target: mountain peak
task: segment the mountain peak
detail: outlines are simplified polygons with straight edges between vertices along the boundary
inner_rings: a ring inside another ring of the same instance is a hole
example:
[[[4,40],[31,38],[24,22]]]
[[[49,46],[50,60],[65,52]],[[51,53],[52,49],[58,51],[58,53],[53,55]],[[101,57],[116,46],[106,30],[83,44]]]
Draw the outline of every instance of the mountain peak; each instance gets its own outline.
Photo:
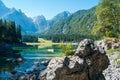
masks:
[[[44,19],[46,18],[42,15],[38,16],[36,17],[38,18]]]
[[[21,9],[19,9],[17,10],[21,13],[23,13]]]
[[[70,14],[70,12],[68,11],[64,11],[62,12],[55,16],[55,17],[60,16],[68,17]]]
[[[64,14],[72,14],[68,11],[63,11]]]
[[[46,18],[42,15],[38,15],[40,16],[33,17],[33,21],[35,21],[46,20]]]
[[[66,18],[69,16],[70,16],[70,12],[68,11],[64,11],[60,13],[55,16],[52,20],[52,22],[57,22]]]
[[[0,7],[6,7],[2,1],[0,0]]]

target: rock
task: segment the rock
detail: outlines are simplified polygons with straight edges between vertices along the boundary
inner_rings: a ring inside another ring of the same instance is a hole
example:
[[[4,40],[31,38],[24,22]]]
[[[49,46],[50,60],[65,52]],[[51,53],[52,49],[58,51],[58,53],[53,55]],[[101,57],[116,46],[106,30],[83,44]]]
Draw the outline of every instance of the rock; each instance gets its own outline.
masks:
[[[7,57],[6,62],[13,62],[14,58],[8,58]]]
[[[32,64],[35,65],[37,65],[41,62],[37,61],[36,61]]]
[[[51,59],[51,60],[48,65],[46,69],[42,72],[40,73],[39,78],[41,80],[105,80],[105,78],[103,74],[102,75],[103,70],[104,70],[108,67],[109,63],[109,60],[105,53],[105,51],[101,48],[95,45],[92,40],[88,39],[84,39],[86,40],[81,41],[79,44],[77,49],[72,57],[58,57]]]
[[[41,79],[40,80],[43,79],[44,80],[45,76],[47,80],[52,80],[55,77],[55,71],[56,71],[56,69],[61,68],[64,66],[69,64],[67,64],[67,59],[68,59],[67,57],[57,57],[52,59],[52,58],[48,66],[48,69],[45,70],[44,72],[42,73],[42,75],[40,75]],[[46,76],[43,75],[46,75]],[[46,74],[47,73],[47,75]],[[47,77],[46,76],[47,76]]]
[[[71,69],[74,68],[78,69],[82,71],[83,69],[86,65],[85,63],[84,65],[84,60],[83,59],[78,57],[79,56],[72,56],[74,57],[70,58],[68,67]],[[80,67],[79,64],[82,64]]]
[[[22,58],[18,58],[17,61],[18,62],[23,62],[23,59]]]
[[[32,68],[28,68],[28,70],[27,68],[25,72],[30,73],[34,71],[34,69]]]
[[[104,49],[104,50],[113,49],[120,48],[120,41],[116,39],[111,39],[113,40],[104,40],[96,41],[96,45]]]
[[[10,73],[12,74],[13,74],[13,75],[17,73],[18,72],[14,70]]]
[[[25,75],[21,75],[19,78],[19,80],[26,80],[26,76]]]
[[[6,59],[6,62],[19,63],[24,61],[24,59],[19,57],[20,58],[10,58]]]
[[[103,73],[106,79],[107,80],[120,80],[120,65],[119,65],[113,64],[115,65],[110,65]]]
[[[112,45],[112,49],[120,48],[120,42],[116,43],[113,43]]]
[[[50,60],[46,60],[48,59],[45,60],[40,63],[41,64],[47,66]]]
[[[106,79],[107,80],[120,80],[120,64],[116,64],[114,61],[114,60],[120,58],[118,57],[120,54],[120,52],[113,52],[115,53],[107,54],[110,61],[110,65],[108,67],[103,73]]]
[[[91,54],[92,54],[92,50],[94,47],[93,41],[89,39],[84,39],[84,40],[80,42],[76,51],[75,54],[81,57],[85,57]]]
[[[38,70],[33,70],[35,71],[30,71],[23,74],[17,75],[13,77],[10,77],[12,78],[7,80],[39,80],[37,79],[40,71]]]
[[[107,50],[111,48],[112,47],[112,43],[105,40],[99,40],[101,41],[96,41],[96,45],[104,49],[105,50]]]

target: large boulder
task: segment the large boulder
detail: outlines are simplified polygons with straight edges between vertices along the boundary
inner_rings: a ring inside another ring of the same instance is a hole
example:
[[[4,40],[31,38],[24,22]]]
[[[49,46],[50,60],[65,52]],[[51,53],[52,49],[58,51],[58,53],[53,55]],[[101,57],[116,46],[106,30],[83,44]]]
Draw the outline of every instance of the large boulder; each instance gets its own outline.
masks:
[[[51,59],[51,60],[48,65],[47,69],[42,72],[41,73],[39,77],[40,80],[105,80],[105,79],[102,73],[104,69],[105,70],[108,66],[109,64],[109,60],[105,53],[105,51],[101,48],[95,45],[93,41],[89,39],[84,39],[86,40],[81,41],[79,44],[77,49],[72,57],[68,56],[70,57],[58,57]]]

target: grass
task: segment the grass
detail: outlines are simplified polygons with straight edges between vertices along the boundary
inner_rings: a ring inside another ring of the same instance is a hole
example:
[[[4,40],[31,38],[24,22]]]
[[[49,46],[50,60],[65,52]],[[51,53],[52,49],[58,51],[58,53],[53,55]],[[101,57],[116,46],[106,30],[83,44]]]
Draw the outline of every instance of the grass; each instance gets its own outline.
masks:
[[[118,42],[119,40],[120,39],[116,38],[104,37],[104,40],[111,42]]]
[[[38,42],[27,42],[24,44],[31,45],[42,45],[47,46],[52,45],[52,41],[43,39],[42,38],[38,38]]]
[[[120,57],[119,59],[115,59],[113,62],[117,64],[120,64]]]
[[[105,52],[108,54],[110,54],[114,52],[120,52],[120,48],[116,48],[118,49],[110,49]]]

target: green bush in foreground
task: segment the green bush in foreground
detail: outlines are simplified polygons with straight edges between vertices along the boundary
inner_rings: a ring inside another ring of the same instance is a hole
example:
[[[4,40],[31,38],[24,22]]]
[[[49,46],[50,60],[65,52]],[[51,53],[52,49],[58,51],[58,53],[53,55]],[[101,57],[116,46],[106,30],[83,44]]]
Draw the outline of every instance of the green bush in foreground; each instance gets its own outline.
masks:
[[[67,44],[65,45],[64,43],[60,43],[59,47],[61,48],[63,53],[65,54],[63,55],[69,56],[67,55],[72,55],[72,52],[73,48],[72,44]]]

